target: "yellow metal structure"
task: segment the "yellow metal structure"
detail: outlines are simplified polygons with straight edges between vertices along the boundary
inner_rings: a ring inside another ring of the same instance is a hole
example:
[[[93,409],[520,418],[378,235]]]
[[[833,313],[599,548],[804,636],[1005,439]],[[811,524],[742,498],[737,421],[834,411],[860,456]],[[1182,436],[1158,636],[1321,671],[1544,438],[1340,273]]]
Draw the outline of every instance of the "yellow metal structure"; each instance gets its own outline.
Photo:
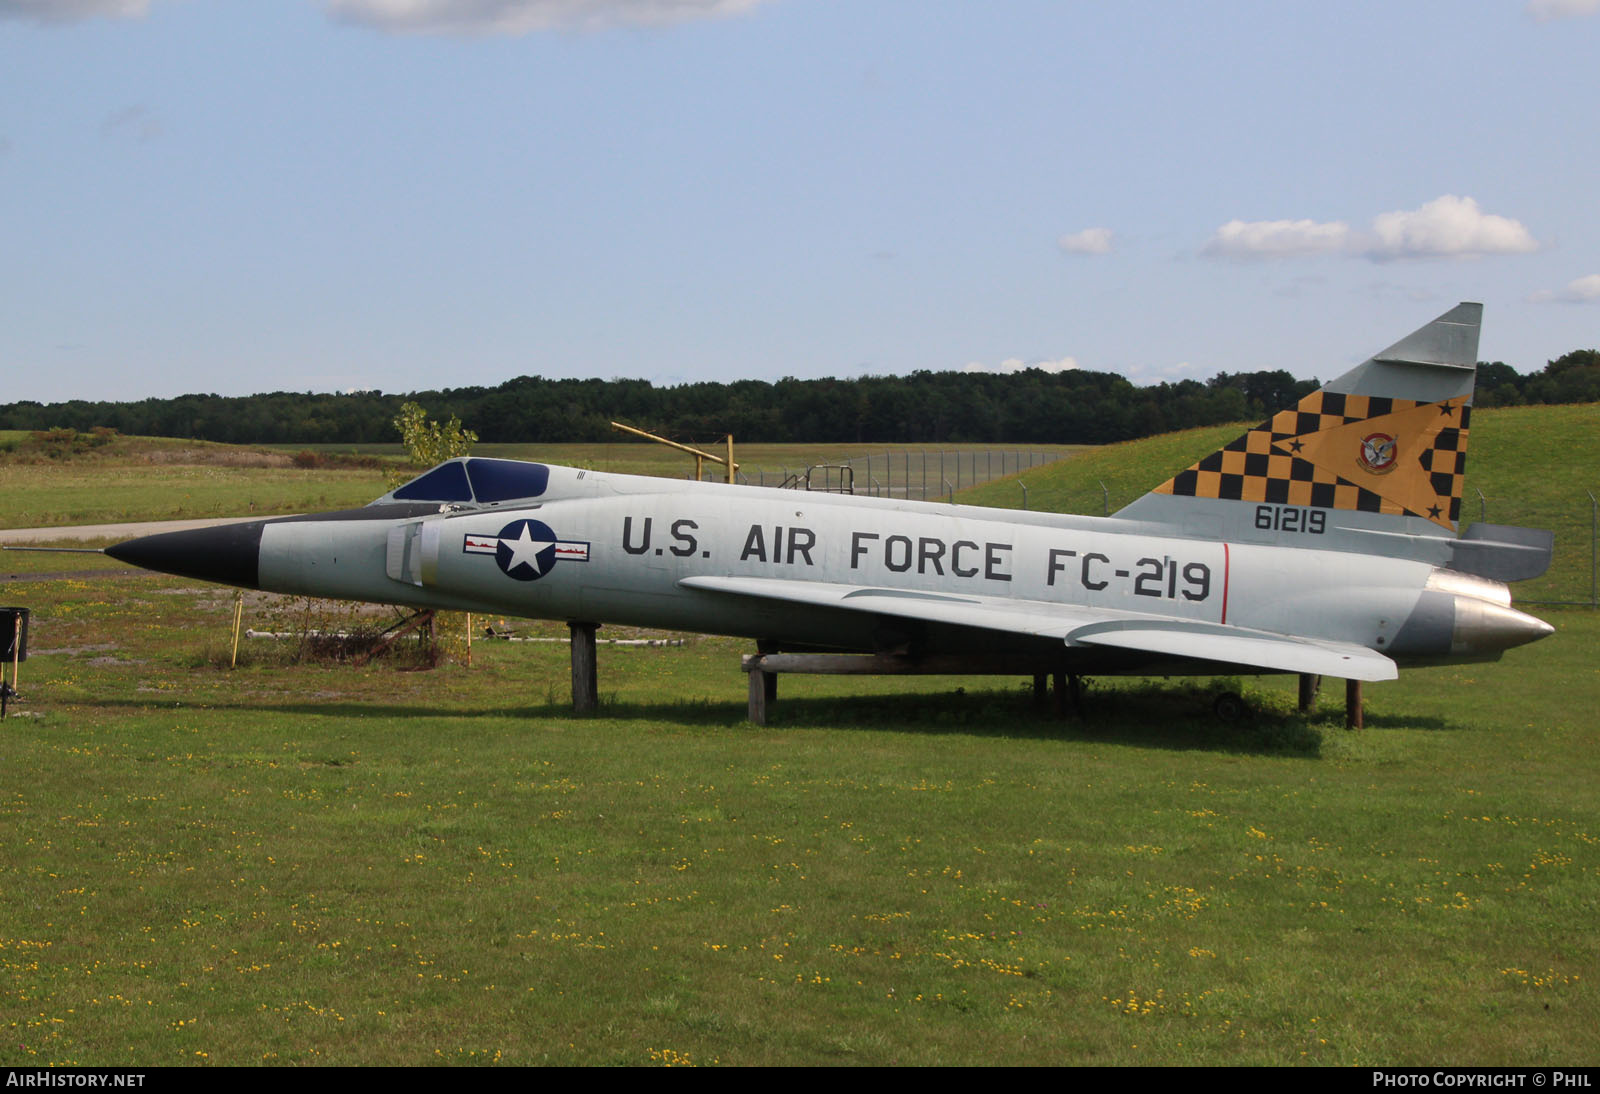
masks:
[[[619,431],[635,435],[693,455],[696,460],[696,482],[704,478],[704,466],[706,461],[726,466],[726,483],[734,484],[738,467],[733,458],[733,438],[731,433],[726,436],[727,454],[725,458],[612,420],[611,427]]]

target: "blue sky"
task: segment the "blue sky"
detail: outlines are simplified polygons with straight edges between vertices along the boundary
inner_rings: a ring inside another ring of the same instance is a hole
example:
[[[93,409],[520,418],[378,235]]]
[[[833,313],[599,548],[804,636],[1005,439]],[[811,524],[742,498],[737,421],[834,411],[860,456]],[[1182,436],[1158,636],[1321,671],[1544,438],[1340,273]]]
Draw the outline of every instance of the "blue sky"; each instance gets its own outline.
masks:
[[[1482,355],[1527,371],[1600,338],[1600,0],[1213,3],[799,0],[0,0],[0,401],[490,385],[517,375],[643,377],[659,383],[1033,366],[1114,370],[1142,382],[1275,367],[1327,379],[1465,298],[1486,304]]]

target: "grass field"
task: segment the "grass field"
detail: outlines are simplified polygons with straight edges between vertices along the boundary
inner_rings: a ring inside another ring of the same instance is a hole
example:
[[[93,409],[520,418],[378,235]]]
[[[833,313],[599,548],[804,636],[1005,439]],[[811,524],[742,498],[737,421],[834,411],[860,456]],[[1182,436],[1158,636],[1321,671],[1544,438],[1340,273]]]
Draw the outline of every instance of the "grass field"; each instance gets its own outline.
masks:
[[[358,507],[387,491],[387,473],[405,466],[400,445],[257,448],[145,438],[122,438],[108,450],[66,461],[0,459],[0,528],[49,527],[144,520],[283,514]],[[574,445],[479,445],[474,454],[539,461],[614,472],[680,478],[693,477],[694,459],[659,445],[636,443]],[[735,458],[753,479],[764,470],[770,485],[777,485],[785,471],[803,471],[808,465],[834,463],[867,453],[864,445],[738,445]],[[328,460],[383,461],[383,467],[296,467],[293,456],[309,450]],[[1039,460],[1081,451],[1083,446],[1029,446],[1023,453]],[[984,445],[945,445],[950,468],[960,452],[967,460],[992,448]],[[895,472],[902,475],[900,459],[907,446],[892,446]],[[933,497],[942,492],[937,474],[931,483],[921,480]],[[937,461],[940,447],[927,445],[930,460]],[[906,484],[898,478],[885,484],[903,491]],[[911,446],[912,459],[920,460],[923,446]],[[1005,455],[1014,460],[1019,454],[1008,446]],[[883,448],[873,452],[882,464]],[[862,493],[871,489],[863,476]]]
[[[1369,690],[1368,730],[1343,731],[1335,693],[1309,721],[1293,716],[1285,681],[1249,690],[1263,714],[1224,728],[1184,689],[1094,687],[1088,721],[1060,723],[1033,711],[1021,680],[785,678],[777,728],[744,725],[738,642],[700,638],[670,649],[602,648],[602,715],[582,720],[567,712],[564,646],[477,643],[473,663],[427,672],[275,665],[252,643],[238,672],[211,667],[226,642],[230,596],[172,578],[13,582],[6,599],[34,606],[34,655],[22,668],[26,705],[0,731],[7,787],[0,799],[0,983],[9,1006],[0,1063],[1069,1063],[1592,1063],[1599,1053],[1600,809],[1591,711],[1600,694],[1593,613],[1555,614],[1559,634],[1494,666],[1416,672]]]
[[[1600,1056],[1600,767],[1592,713],[1600,701],[1600,614],[1548,611],[1558,633],[1493,665],[1415,671],[1367,690],[1367,730],[1344,731],[1337,685],[1309,719],[1293,714],[1292,680],[1245,682],[1257,716],[1230,726],[1211,719],[1205,689],[1239,684],[1095,682],[1086,719],[1062,722],[1034,710],[1022,679],[784,677],[774,727],[746,725],[740,642],[695,638],[664,650],[601,646],[601,714],[581,719],[567,711],[567,650],[558,644],[475,643],[472,662],[425,671],[287,664],[272,643],[248,642],[240,670],[222,670],[233,596],[227,590],[126,570],[100,557],[6,554],[1,600],[33,608],[32,657],[21,666],[24,701],[0,727],[0,998],[0,1064],[498,1063],[653,1064],[1593,1064]],[[1192,436],[1149,441],[1158,481],[1215,444]],[[276,629],[291,609],[252,595],[245,624]],[[1492,415],[1474,424],[1474,471],[1491,472]],[[1530,466],[1520,488],[1533,503],[1562,473]],[[1548,420],[1530,434],[1566,437]]]

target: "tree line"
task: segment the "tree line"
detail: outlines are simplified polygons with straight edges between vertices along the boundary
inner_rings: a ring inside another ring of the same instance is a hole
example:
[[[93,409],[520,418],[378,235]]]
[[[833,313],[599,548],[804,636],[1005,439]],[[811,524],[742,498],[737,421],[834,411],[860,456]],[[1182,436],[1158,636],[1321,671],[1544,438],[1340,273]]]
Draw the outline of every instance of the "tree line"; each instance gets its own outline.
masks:
[[[233,397],[205,394],[122,402],[76,400],[50,404],[27,400],[0,406],[0,429],[26,430],[110,428],[122,434],[172,436],[241,444],[342,444],[393,443],[396,417],[405,402],[420,402],[432,416],[457,418],[490,443],[579,443],[618,440],[608,423],[614,419],[675,438],[708,440],[730,433],[744,442],[878,443],[1110,443],[1194,426],[1263,419],[1316,389],[1317,380],[1298,381],[1283,370],[1219,374],[1207,381],[1185,380],[1140,387],[1115,374],[1082,370],[1053,373],[1035,369],[1008,374],[918,371],[907,376],[871,376],[849,379],[707,382],[658,387],[645,380],[553,379],[525,375],[492,387],[470,387],[398,394],[369,391],[340,394],[277,392]],[[1600,350],[1578,350],[1549,363],[1540,373],[1523,375],[1501,362],[1479,364],[1478,405],[1600,401]]]

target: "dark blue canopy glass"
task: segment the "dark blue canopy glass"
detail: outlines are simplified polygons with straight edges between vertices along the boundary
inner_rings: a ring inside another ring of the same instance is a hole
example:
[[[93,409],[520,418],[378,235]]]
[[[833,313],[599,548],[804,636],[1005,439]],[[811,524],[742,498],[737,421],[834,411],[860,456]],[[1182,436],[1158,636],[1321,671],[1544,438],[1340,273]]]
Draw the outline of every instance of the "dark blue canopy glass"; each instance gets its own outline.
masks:
[[[541,496],[548,485],[549,469],[546,465],[506,460],[475,458],[463,462],[458,460],[443,464],[396,490],[393,496],[398,500],[452,502],[471,502],[475,499],[482,504],[493,504],[510,500],[531,498]]]
[[[467,462],[469,477],[478,502],[488,504],[510,500],[537,497],[543,494],[548,484],[549,469],[546,465],[506,460],[475,458]]]
[[[471,502],[472,494],[464,467],[460,462],[450,462],[439,466],[394,491],[394,498],[401,500],[456,502]]]

